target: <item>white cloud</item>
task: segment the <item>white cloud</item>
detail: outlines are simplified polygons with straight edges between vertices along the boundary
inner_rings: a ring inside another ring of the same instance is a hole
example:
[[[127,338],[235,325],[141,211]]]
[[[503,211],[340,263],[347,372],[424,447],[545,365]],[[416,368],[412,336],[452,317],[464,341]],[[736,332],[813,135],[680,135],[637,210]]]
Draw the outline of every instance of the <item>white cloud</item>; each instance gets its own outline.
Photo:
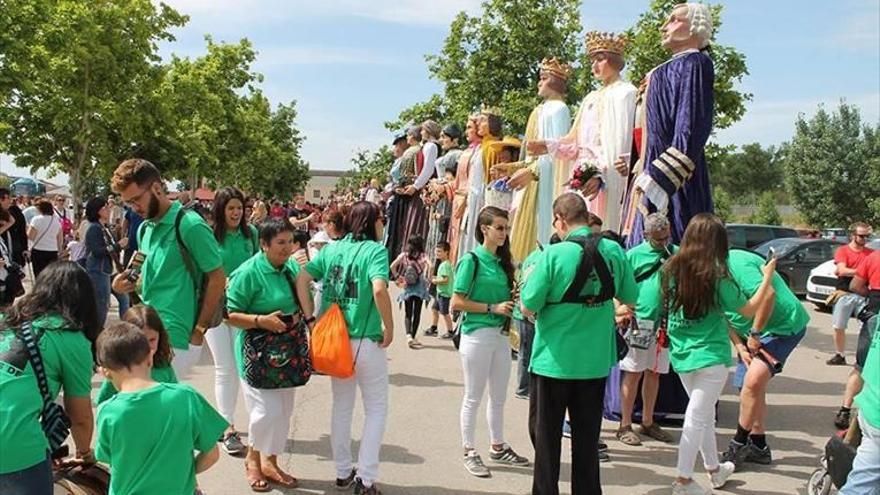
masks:
[[[822,104],[827,110],[832,111],[838,106],[841,96],[835,95],[796,100],[780,101],[762,101],[756,96],[755,101],[747,106],[747,111],[743,119],[732,126],[717,133],[717,139],[720,144],[743,144],[758,142],[764,145],[777,144],[791,139],[794,133],[795,123],[800,113],[810,118]],[[845,98],[845,102],[860,108],[862,123],[876,125],[880,120],[880,93],[854,95]]]
[[[446,27],[458,12],[463,10],[472,14],[479,12],[481,0],[446,0],[442,2],[431,2],[424,0],[326,0],[322,1],[306,0],[165,0],[166,3],[180,12],[191,16],[195,20],[209,22],[215,26],[219,24],[234,25],[259,20],[264,21],[268,20],[279,21],[352,16],[368,18],[390,23],[400,23]]]
[[[399,62],[391,57],[379,54],[375,52],[357,48],[318,46],[274,46],[268,49],[258,49],[257,67],[270,67],[290,65],[394,65]]]

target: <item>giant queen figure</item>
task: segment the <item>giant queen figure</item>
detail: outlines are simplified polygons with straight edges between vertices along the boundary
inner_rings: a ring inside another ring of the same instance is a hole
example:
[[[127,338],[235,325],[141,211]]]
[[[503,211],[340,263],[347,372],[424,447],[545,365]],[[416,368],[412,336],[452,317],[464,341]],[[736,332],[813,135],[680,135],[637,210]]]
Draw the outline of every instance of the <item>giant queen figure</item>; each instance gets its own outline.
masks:
[[[696,3],[676,5],[662,28],[662,45],[672,52],[672,59],[653,69],[646,77],[643,120],[637,117],[636,148],[640,155],[633,168],[633,179],[630,184],[622,233],[627,236],[627,246],[636,246],[644,240],[643,222],[648,213],[658,212],[665,213],[670,220],[672,241],[679,243],[690,219],[700,212],[714,212],[704,149],[711,132],[714,113],[714,72],[713,61],[706,52],[712,33],[711,13],[707,5]]]

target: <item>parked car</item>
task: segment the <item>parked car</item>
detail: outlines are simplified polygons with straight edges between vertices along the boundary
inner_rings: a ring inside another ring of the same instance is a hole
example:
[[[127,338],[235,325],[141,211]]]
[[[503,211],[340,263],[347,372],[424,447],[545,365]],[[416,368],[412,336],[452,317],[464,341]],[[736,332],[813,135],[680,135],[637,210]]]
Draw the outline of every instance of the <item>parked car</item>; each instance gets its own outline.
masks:
[[[822,230],[822,238],[836,241],[845,243],[849,241],[849,237],[847,229],[841,228],[830,228]]]
[[[795,294],[802,295],[807,292],[807,280],[812,269],[833,258],[835,250],[842,244],[825,239],[779,238],[767,242],[756,247],[754,251],[763,256],[767,257],[771,248],[775,251],[777,259],[777,271],[789,287]]]
[[[800,238],[798,232],[794,229],[785,227],[768,225],[748,224],[726,224],[729,239],[730,247],[734,248],[751,249],[770,240],[780,238]]]
[[[810,273],[807,280],[806,291],[806,299],[815,304],[818,309],[825,311],[830,309],[825,305],[825,301],[830,294],[834,292],[837,282],[836,269],[836,265],[833,259],[830,260],[815,267]],[[871,249],[880,250],[880,239],[876,239],[867,243],[866,246]]]

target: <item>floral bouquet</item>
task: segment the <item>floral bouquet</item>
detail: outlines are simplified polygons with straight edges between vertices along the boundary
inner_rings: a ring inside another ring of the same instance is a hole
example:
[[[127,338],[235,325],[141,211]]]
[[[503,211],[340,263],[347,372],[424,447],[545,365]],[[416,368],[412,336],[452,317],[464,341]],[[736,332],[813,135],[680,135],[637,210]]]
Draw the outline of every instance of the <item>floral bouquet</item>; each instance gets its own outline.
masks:
[[[572,171],[570,180],[565,185],[575,190],[579,191],[586,186],[587,182],[592,178],[600,176],[600,173],[595,163],[589,162],[583,162],[576,166]]]

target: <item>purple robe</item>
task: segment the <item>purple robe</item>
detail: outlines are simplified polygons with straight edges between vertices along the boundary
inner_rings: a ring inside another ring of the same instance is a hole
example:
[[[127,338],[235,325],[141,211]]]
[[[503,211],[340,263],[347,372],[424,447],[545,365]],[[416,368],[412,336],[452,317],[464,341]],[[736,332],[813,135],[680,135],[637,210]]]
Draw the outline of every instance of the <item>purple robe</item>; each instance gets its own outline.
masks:
[[[677,55],[651,72],[646,98],[646,118],[647,138],[644,173],[635,181],[645,192],[642,202],[650,212],[663,211],[664,205],[671,225],[672,242],[678,245],[691,218],[700,213],[714,211],[704,149],[711,132],[714,113],[714,69],[712,59],[704,52],[688,51]],[[628,247],[636,246],[644,240],[644,220],[641,210],[636,215],[632,232],[627,241]]]

